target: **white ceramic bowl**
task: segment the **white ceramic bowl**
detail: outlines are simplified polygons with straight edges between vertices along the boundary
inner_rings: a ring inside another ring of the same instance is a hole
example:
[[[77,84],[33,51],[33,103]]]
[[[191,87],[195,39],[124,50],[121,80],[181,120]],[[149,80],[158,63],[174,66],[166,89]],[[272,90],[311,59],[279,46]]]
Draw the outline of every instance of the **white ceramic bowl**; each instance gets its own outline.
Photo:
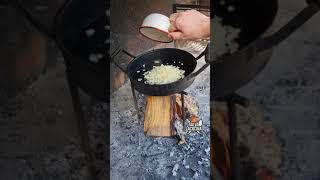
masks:
[[[152,13],[145,18],[139,30],[141,34],[150,39],[156,41],[164,43],[167,43],[172,42],[173,39],[169,36],[170,21],[168,17],[164,15],[157,13]]]

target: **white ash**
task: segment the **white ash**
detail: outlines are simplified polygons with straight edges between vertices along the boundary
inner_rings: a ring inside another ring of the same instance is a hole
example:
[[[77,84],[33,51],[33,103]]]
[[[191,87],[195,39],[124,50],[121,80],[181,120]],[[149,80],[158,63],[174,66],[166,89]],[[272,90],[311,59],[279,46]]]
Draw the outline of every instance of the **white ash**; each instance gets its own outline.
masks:
[[[177,176],[177,172],[179,168],[179,164],[175,164],[172,171],[173,176]]]
[[[213,57],[219,57],[226,54],[233,53],[237,51],[239,47],[239,45],[236,41],[237,37],[238,38],[241,31],[239,28],[236,28],[231,26],[225,25],[222,24],[222,18],[217,16],[214,17],[213,26],[213,34],[214,38],[213,45]]]
[[[110,10],[106,10],[105,12],[106,16],[108,16],[109,18],[110,14]]]
[[[128,110],[127,110],[123,112],[124,117],[128,117],[132,116],[132,112]]]
[[[173,157],[174,153],[174,151],[170,152],[170,155],[168,156]]]
[[[105,25],[104,28],[106,30],[110,30],[110,26],[109,25]]]
[[[193,178],[196,179],[197,179],[199,175],[198,172],[195,172]]]
[[[210,147],[204,150],[207,155],[211,154],[210,153]]]
[[[104,56],[105,55],[98,53],[96,54],[90,54],[89,56],[89,60],[94,63],[98,63],[100,59],[101,60]]]
[[[229,13],[230,12],[234,12],[235,11],[235,7],[231,5],[229,5],[227,9]]]
[[[111,40],[110,42],[110,39],[106,39],[104,42],[104,44],[110,44]]]
[[[186,159],[183,159],[182,163],[184,167],[186,164]]]
[[[179,144],[183,144],[186,143],[185,136],[184,138],[185,133],[183,129],[183,127],[182,120],[178,117],[176,117],[176,119],[174,123],[174,126],[178,136],[179,136],[180,139]]]
[[[90,37],[94,35],[96,31],[94,30],[96,29],[87,29],[85,32],[88,37]]]

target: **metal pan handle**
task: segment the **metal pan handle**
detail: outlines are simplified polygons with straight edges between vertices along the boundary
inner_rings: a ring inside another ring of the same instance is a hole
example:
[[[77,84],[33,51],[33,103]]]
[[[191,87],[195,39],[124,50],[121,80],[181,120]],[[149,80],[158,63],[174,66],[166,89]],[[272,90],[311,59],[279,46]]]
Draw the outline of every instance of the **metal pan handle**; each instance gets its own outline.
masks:
[[[110,57],[111,61],[110,62],[115,64],[118,68],[126,74],[128,75],[126,69],[127,68],[123,68],[116,60],[115,62],[115,58],[120,52],[123,53],[128,56],[132,58],[133,59],[134,59],[137,57],[135,56],[130,53],[126,51],[121,48],[119,48],[113,52]]]
[[[194,58],[197,60],[201,58],[202,56],[206,56],[205,57],[206,64],[202,66],[199,70],[194,73],[190,74],[188,77],[189,79],[192,78],[196,77],[198,75],[203,71],[209,66],[211,61],[210,58],[210,43],[209,43],[204,51],[199,55],[197,56],[199,57]]]
[[[205,60],[206,62],[210,61],[210,57],[209,59],[210,55],[209,57],[210,52],[209,54],[210,47],[210,43],[208,43],[208,44],[204,51],[199,54],[195,59],[195,60],[199,60],[201,57],[205,56]]]
[[[210,66],[210,64],[208,61],[206,64],[202,66],[199,70],[191,74],[186,78],[190,79],[196,77],[198,75],[203,71],[209,66]]]
[[[277,45],[288,37],[312,17],[320,10],[320,0],[306,0],[308,4],[308,6],[306,7],[297,15],[278,31],[272,35],[269,36],[265,38],[258,40],[255,45],[253,51],[255,51],[255,53],[263,51],[271,48]]]
[[[198,55],[195,59],[195,60],[199,60],[200,58],[206,54],[207,48],[205,50]]]

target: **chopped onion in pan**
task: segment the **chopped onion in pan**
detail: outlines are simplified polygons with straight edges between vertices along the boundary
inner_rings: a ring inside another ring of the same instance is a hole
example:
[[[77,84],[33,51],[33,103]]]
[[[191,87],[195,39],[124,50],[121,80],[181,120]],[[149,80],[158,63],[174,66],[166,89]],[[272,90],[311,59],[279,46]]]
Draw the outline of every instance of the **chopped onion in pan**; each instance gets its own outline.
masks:
[[[144,73],[145,83],[147,84],[154,85],[158,85],[171,83],[179,80],[185,77],[184,76],[185,71],[180,69],[178,67],[171,65],[163,65],[163,64],[160,66],[153,66],[155,67],[151,70]]]

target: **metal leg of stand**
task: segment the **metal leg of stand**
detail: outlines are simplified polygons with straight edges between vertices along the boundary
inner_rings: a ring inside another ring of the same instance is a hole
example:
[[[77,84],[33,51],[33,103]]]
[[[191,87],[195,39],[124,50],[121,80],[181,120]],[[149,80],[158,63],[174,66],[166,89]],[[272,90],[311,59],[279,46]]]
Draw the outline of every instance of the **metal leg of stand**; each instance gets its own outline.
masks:
[[[91,177],[93,180],[97,180],[96,173],[96,168],[94,164],[94,158],[92,149],[89,142],[88,126],[88,122],[85,120],[82,107],[81,106],[79,92],[77,85],[76,85],[71,81],[69,72],[67,72],[67,77],[69,88],[71,94],[74,110],[78,123],[78,127],[79,133],[81,137],[81,141],[82,149],[83,149],[85,153],[85,157],[88,164]]]
[[[136,96],[135,89],[133,87],[131,82],[130,81],[131,85],[131,87],[134,103],[134,105],[137,112],[138,118],[140,121],[141,119],[141,117],[140,112],[138,106],[137,97]]]
[[[181,93],[181,109],[183,121],[183,131],[186,131],[185,122],[186,120],[185,115],[184,100],[184,93]]]
[[[228,106],[229,124],[229,131],[230,151],[230,158],[231,162],[230,166],[231,170],[231,180],[235,180],[240,179],[239,162],[239,153],[237,143],[238,143],[237,138],[237,119],[236,108],[236,104],[238,104],[244,107],[248,107],[250,103],[249,100],[235,93],[222,97],[217,98],[214,100],[220,101],[227,102]]]
[[[231,178],[232,180],[236,180],[239,179],[239,169],[238,164],[239,166],[238,156],[239,156],[237,144],[237,124],[236,110],[236,106],[234,102],[228,102],[228,106],[229,122],[229,132],[230,150],[231,168]]]

